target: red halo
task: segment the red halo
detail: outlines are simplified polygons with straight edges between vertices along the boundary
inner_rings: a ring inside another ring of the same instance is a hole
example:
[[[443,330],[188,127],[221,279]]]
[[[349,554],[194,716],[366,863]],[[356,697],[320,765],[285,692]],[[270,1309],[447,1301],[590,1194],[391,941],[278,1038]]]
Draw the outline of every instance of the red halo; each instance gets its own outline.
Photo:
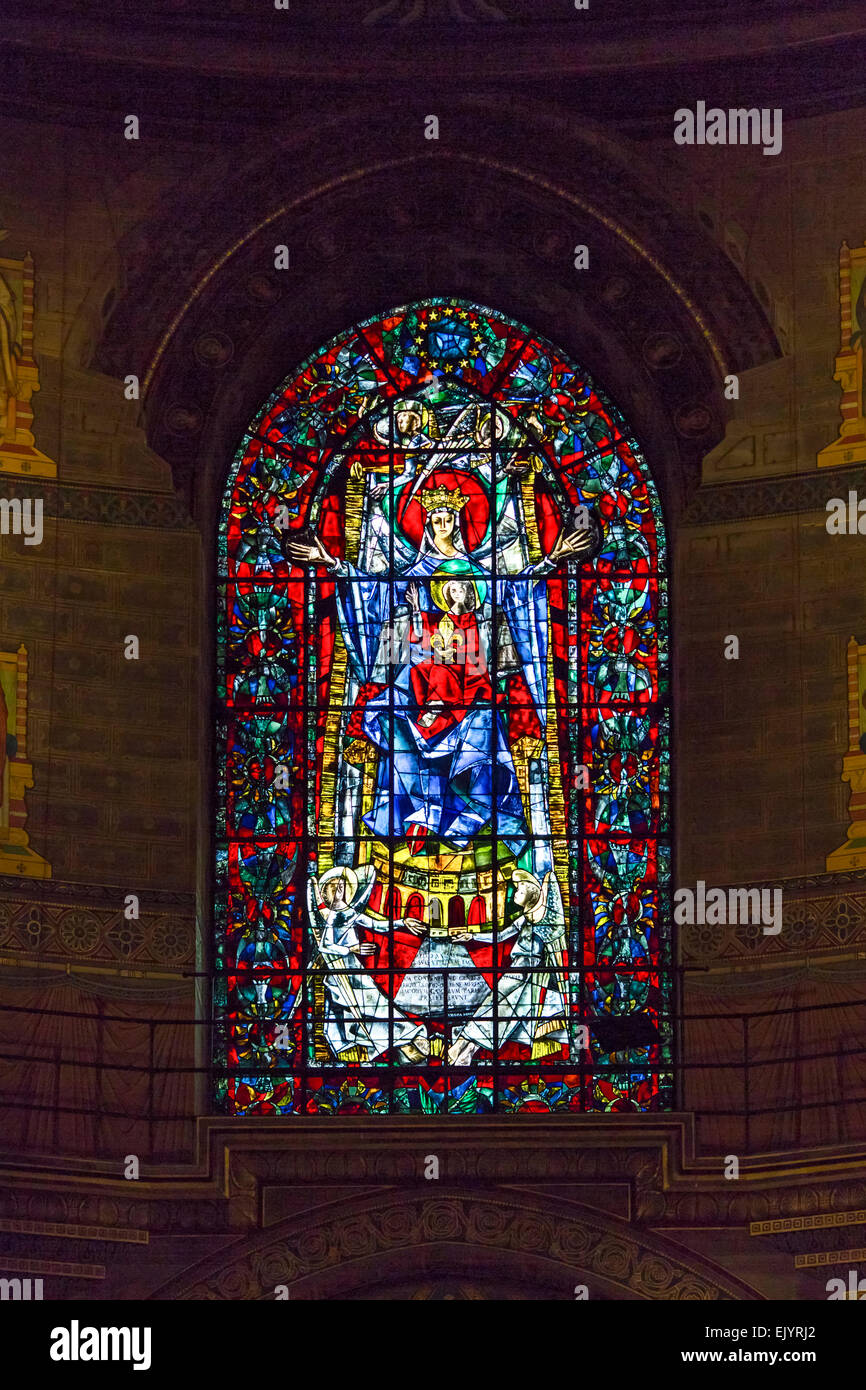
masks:
[[[420,499],[427,490],[444,486],[450,491],[459,490],[468,500],[458,515],[458,524],[468,554],[479,546],[486,533],[489,520],[489,502],[485,490],[476,478],[467,473],[447,468],[438,468],[428,477],[414,496],[410,498],[413,482],[407,483],[398,495],[396,514],[397,521],[407,539],[416,547],[420,545],[428,514]]]

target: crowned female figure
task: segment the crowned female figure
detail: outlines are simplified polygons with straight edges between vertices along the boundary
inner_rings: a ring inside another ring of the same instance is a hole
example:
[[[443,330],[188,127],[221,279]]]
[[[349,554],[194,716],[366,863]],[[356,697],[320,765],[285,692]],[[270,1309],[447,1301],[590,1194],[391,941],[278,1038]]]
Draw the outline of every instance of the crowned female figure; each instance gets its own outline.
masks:
[[[357,868],[371,857],[380,881],[369,897],[366,943],[371,972],[405,1018],[474,1020],[465,1034],[450,1036],[464,1060],[491,1033],[482,1020],[490,999],[491,971],[504,971],[523,924],[503,910],[506,890],[517,869],[544,886],[544,911],[550,939],[561,941],[564,911],[554,869],[547,776],[544,769],[548,700],[548,620],[546,578],[565,560],[590,553],[594,539],[589,529],[563,529],[548,556],[510,573],[492,531],[478,517],[493,502],[478,470],[428,464],[390,497],[391,565],[386,573],[369,550],[367,566],[332,557],[320,539],[288,541],[288,553],[293,563],[320,566],[336,579],[338,617],[348,665],[337,773],[334,836],[336,862]],[[423,513],[423,527],[413,555],[406,547],[412,510]],[[406,922],[392,895],[411,891]],[[514,985],[511,998],[536,998],[540,1021],[543,1002]]]

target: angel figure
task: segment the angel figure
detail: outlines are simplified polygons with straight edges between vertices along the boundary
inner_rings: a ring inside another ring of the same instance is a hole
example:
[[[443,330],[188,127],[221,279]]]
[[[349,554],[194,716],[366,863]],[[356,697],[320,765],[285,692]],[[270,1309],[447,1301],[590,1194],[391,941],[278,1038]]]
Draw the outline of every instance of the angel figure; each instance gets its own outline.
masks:
[[[361,940],[360,932],[372,930],[373,923],[364,911],[375,882],[375,866],[365,865],[354,869],[348,866],[336,866],[307,882],[309,918],[325,975],[325,1037],[337,1061],[367,1063],[378,1061],[391,1049],[399,1050],[404,1062],[417,1063],[427,1056],[429,1047],[424,1024],[410,1019],[378,986],[368,968],[376,947]],[[407,918],[394,925],[419,935],[424,929],[420,922]]]
[[[495,1008],[492,988],[452,1042],[448,1056],[452,1065],[467,1065],[479,1048],[494,1052],[510,1041],[530,1046],[533,1061],[569,1045],[566,1016],[568,999],[565,930],[561,901],[552,871],[547,873],[541,882],[535,874],[517,867],[512,874],[513,904],[519,911],[504,934],[516,936],[510,959],[511,970],[499,977]]]

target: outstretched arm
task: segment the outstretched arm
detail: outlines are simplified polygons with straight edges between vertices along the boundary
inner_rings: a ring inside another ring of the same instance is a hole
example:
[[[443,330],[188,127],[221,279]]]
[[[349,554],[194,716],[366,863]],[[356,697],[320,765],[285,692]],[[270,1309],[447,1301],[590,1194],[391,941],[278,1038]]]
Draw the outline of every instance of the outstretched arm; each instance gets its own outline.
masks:
[[[581,527],[568,532],[563,527],[550,553],[550,558],[557,564],[570,558],[586,554],[593,549],[595,539],[592,530],[588,527]]]
[[[422,641],[423,634],[423,622],[421,617],[420,594],[419,584],[414,580],[408,584],[406,591],[406,602],[411,616],[410,621],[410,627],[411,631],[410,640],[414,642]]]
[[[338,568],[339,561],[327,551],[318,536],[314,535],[312,542],[287,538],[285,542],[285,551],[288,557],[294,564],[299,565],[323,566],[330,569]]]
[[[515,578],[534,576],[542,577],[551,573],[562,564],[572,559],[590,559],[595,550],[597,537],[593,527],[579,527],[568,531],[563,526],[551,551],[541,561],[529,566]]]

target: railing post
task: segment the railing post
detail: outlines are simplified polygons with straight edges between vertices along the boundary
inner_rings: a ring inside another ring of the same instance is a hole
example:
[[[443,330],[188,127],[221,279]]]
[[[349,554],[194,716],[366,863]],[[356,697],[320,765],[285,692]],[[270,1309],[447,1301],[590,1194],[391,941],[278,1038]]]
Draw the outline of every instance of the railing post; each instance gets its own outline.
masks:
[[[742,1015],[743,1029],[744,1106],[745,1114],[745,1146],[746,1152],[750,1152],[751,1144],[750,1104],[749,1065],[749,1015]]]

